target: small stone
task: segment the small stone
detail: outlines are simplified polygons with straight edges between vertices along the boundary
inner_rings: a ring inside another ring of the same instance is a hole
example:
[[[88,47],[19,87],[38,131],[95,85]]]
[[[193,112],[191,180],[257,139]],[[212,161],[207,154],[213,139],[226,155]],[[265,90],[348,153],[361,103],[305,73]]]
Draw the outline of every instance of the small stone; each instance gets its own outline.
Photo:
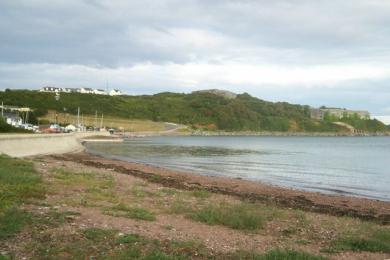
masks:
[[[76,217],[71,215],[68,215],[64,217],[68,220],[75,220]]]

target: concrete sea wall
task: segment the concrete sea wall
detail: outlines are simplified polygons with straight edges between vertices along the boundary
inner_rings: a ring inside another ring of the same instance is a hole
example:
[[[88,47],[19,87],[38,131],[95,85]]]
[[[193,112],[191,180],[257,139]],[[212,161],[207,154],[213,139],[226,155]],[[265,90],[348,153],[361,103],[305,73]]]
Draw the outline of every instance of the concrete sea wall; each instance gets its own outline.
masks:
[[[83,150],[82,142],[82,138],[95,135],[109,135],[106,133],[94,133],[80,133],[58,134],[5,134],[0,135],[0,154],[3,153],[13,157],[21,157],[37,155],[52,154],[56,154],[72,152],[79,151]]]

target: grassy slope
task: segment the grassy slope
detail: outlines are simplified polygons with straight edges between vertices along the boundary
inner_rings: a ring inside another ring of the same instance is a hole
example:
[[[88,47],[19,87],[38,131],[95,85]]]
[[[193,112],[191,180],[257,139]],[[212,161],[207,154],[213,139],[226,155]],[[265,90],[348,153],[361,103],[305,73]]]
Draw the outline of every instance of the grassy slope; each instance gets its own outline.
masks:
[[[245,131],[285,131],[330,132],[343,131],[344,129],[329,122],[318,121],[310,119],[308,106],[294,105],[282,102],[274,103],[265,101],[252,97],[247,94],[238,95],[236,99],[229,100],[219,96],[205,93],[180,94],[170,93],[162,93],[150,96],[119,96],[115,97],[83,94],[62,94],[59,102],[54,98],[54,94],[31,91],[11,91],[7,92],[0,92],[0,99],[7,104],[22,106],[28,106],[36,109],[35,115],[40,116],[44,115],[50,110],[76,115],[78,106],[84,115],[94,115],[97,110],[99,114],[103,113],[107,117],[126,119],[138,119],[165,122],[172,122],[190,125],[194,127],[212,130]],[[380,124],[376,124],[372,130],[381,131],[385,128]]]
[[[106,115],[103,119],[103,126],[110,128],[124,129],[130,132],[138,132],[151,131],[156,132],[165,130],[165,126],[163,122],[156,122],[149,120],[125,119],[122,118],[109,116],[108,118]],[[53,110],[49,110],[47,114],[43,116],[39,117],[42,122],[46,121],[51,122],[55,121],[56,113],[57,115],[57,121],[61,124],[77,124],[77,115],[73,115],[68,113],[57,113]],[[96,125],[96,117],[91,115],[86,115],[82,117],[85,125],[89,126],[93,126],[97,125],[99,128],[101,124],[101,115],[99,113]]]

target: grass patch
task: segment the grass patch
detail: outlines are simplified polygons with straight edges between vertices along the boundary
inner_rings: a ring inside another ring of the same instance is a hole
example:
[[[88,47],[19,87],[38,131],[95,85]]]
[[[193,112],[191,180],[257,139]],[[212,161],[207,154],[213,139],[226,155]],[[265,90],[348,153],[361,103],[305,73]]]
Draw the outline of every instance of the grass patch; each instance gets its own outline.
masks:
[[[0,155],[0,211],[7,208],[26,201],[30,199],[43,199],[45,196],[45,191],[41,177],[35,170],[32,163],[28,161],[9,157],[5,155]]]
[[[251,204],[247,203],[240,203],[238,204],[223,204],[218,206],[210,205],[204,207],[189,214],[189,216],[191,219],[206,223],[210,225],[221,225],[229,227],[234,229],[245,230],[257,230],[263,228],[267,220],[271,219],[276,216],[276,210],[269,208],[263,208],[258,205]]]
[[[160,196],[167,195],[172,196],[178,194],[179,192],[178,190],[170,188],[162,188],[158,190],[158,195]]]
[[[224,205],[215,207],[210,205],[189,215],[192,219],[206,223],[210,225],[222,225],[230,227],[234,229],[247,230],[255,230],[259,229],[263,227],[265,222],[265,218],[261,215],[258,214],[253,210],[241,205],[237,206],[232,206]]]
[[[3,240],[10,238],[17,234],[26,224],[31,223],[31,214],[23,210],[21,210],[15,207],[12,207],[7,209],[0,213],[0,241]]]
[[[369,235],[364,237],[348,235],[334,241],[333,242],[330,248],[325,250],[330,252],[349,251],[355,251],[359,252],[362,251],[371,252],[375,252],[390,253],[390,230],[384,229],[382,230],[377,230],[373,232]]]
[[[154,182],[157,183],[161,182],[162,178],[163,179],[160,175],[156,174],[152,174],[148,179],[150,182]]]
[[[84,235],[86,239],[91,240],[95,242],[102,242],[108,240],[113,240],[117,231],[109,229],[89,228],[91,229],[88,229],[84,230]]]
[[[188,203],[181,199],[176,199],[170,206],[169,210],[168,211],[169,214],[185,214],[193,211],[192,206],[192,205]]]
[[[196,198],[202,199],[206,199],[211,197],[211,193],[203,190],[197,190],[196,191],[192,191],[188,194]]]
[[[115,241],[116,231],[109,229],[90,228],[85,230],[79,231],[79,233],[67,234],[68,235],[62,234],[48,235],[44,233],[37,233],[34,238],[34,242],[31,243],[27,249],[33,254],[33,259],[114,259],[109,257],[115,246]]]
[[[191,204],[181,198],[177,198],[170,206],[168,213],[173,214],[186,214],[187,217],[193,220],[199,221],[211,225],[223,225],[235,229],[253,231],[260,229],[262,229],[267,221],[282,217],[282,211],[274,207],[242,202],[235,204],[226,204],[228,203],[217,205],[209,204],[205,205],[202,203]]]
[[[116,239],[116,243],[119,244],[132,244],[143,241],[145,240],[140,236],[137,234],[127,234],[122,236],[121,236]]]
[[[54,177],[58,180],[60,180],[62,184],[70,186],[79,185],[85,186],[88,189],[98,188],[101,189],[109,189],[113,188],[115,184],[114,179],[111,175],[100,174],[96,173],[88,172],[77,172],[69,171],[65,169],[61,168],[53,169]]]
[[[79,215],[79,213],[70,211],[60,212],[56,210],[51,210],[45,214],[42,215],[34,214],[16,207],[12,207],[7,209],[0,213],[0,240],[8,239],[14,236],[19,232],[26,226],[28,226],[33,229],[38,229],[42,227],[46,228],[49,227],[54,227],[59,225],[65,223],[70,216],[73,217]]]
[[[140,198],[151,197],[155,197],[156,195],[155,193],[148,191],[143,188],[143,186],[135,185],[132,186],[131,192],[134,197]]]
[[[113,190],[115,186],[115,181],[113,177],[109,175],[100,174],[96,173],[84,172],[74,172],[66,170],[61,168],[53,169],[54,177],[57,181],[56,185],[64,185],[72,187],[78,187],[83,190],[83,194],[79,201],[74,201],[71,203],[72,205],[76,204],[84,206],[95,206],[96,202],[100,202],[101,201],[113,203],[118,203],[119,199]]]
[[[75,234],[67,235],[60,235],[58,234],[54,237],[47,237],[41,234],[33,243],[30,247],[35,259],[57,259],[61,258],[74,259],[190,259],[199,258],[206,259],[207,253],[206,248],[200,243],[196,241],[160,241],[146,238],[136,234],[130,234],[118,235],[117,231],[110,229],[90,228]]]
[[[0,155],[0,236],[0,240],[8,239],[14,236],[25,226],[31,222],[31,214],[17,207],[20,203],[25,203],[32,199],[41,199],[45,198],[45,191],[41,177],[35,170],[32,163],[26,160],[12,158],[5,155]]]
[[[150,221],[154,221],[156,218],[154,213],[146,209],[138,207],[129,207],[126,205],[122,204],[118,204],[110,208],[107,208],[103,210],[103,214],[110,215],[116,217],[124,217],[134,219]]]
[[[86,189],[86,193],[83,197],[83,199],[82,203],[87,206],[89,204],[93,205],[94,203],[92,202],[103,201],[104,201],[112,203],[118,203],[119,199],[117,195],[113,191],[96,187],[92,188]]]
[[[224,259],[234,259],[267,260],[323,260],[327,259],[321,256],[312,255],[307,253],[298,251],[290,250],[273,249],[264,254],[252,253],[254,252],[239,251],[230,255],[229,255]]]

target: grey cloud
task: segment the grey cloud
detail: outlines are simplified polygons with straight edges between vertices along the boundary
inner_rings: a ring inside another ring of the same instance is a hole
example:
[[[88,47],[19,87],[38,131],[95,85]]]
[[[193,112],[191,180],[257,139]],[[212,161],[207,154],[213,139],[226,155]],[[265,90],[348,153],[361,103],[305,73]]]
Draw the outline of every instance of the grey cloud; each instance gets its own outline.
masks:
[[[0,55],[3,62],[39,62],[99,65],[106,66],[121,66],[147,61],[159,63],[164,62],[184,63],[196,57],[203,60],[218,57],[249,59],[253,57],[262,62],[309,63],[339,61],[359,59],[372,60],[380,56],[389,58],[390,54],[386,46],[390,43],[390,7],[386,1],[364,1],[360,0],[326,1],[198,1],[109,1],[105,0],[65,1],[21,1],[5,0],[0,3]],[[185,43],[181,46],[175,45],[175,36],[172,30],[177,29],[200,30],[212,34],[223,35],[227,40],[224,44],[211,50],[205,47],[194,47]],[[172,35],[171,42],[163,46],[142,41],[142,32],[155,30],[155,41],[159,42],[161,34]],[[265,53],[261,49],[272,49],[271,54]]]
[[[185,82],[193,79],[173,79],[172,71],[166,72],[163,67],[155,75],[119,74],[112,73],[117,79],[104,75],[104,71],[132,67],[142,64],[223,64],[229,62],[245,65],[274,65],[286,68],[309,68],[320,65],[371,65],[376,68],[390,67],[390,2],[386,0],[274,0],[186,0],[148,0],[138,1],[116,0],[1,0],[0,8],[0,89],[22,87],[39,87],[45,84],[59,84],[71,86],[86,85],[104,87],[106,80],[130,93],[139,94],[166,91],[188,92],[195,89],[212,87],[229,89],[238,92],[246,91],[263,99],[280,100],[317,106],[322,104],[355,108],[367,108],[378,114],[388,113],[390,95],[389,78],[363,79],[339,82],[312,88],[295,85],[285,88],[269,85],[243,86],[239,84],[205,80],[192,85]],[[84,65],[78,73],[68,67]]]

